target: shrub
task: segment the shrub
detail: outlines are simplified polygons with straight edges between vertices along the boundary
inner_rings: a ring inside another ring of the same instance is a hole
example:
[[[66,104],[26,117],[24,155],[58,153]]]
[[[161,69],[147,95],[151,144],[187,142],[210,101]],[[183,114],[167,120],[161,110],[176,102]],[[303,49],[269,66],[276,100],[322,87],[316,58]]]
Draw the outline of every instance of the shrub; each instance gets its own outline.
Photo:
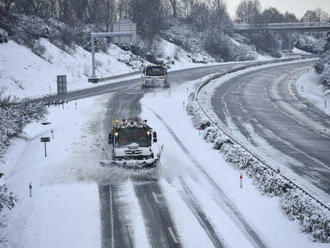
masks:
[[[32,50],[34,53],[40,56],[41,56],[46,52],[46,48],[41,44],[39,40],[35,40]]]
[[[8,33],[4,30],[1,28],[0,29],[0,43],[6,43],[8,40]]]

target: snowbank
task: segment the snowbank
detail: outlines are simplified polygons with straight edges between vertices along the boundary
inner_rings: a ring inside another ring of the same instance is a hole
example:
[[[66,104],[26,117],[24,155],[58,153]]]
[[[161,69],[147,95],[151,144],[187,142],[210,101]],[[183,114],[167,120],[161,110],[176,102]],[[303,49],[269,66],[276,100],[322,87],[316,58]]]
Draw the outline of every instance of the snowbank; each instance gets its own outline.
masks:
[[[10,146],[4,157],[0,160],[0,165],[4,176],[0,179],[0,183],[6,183],[17,199],[16,206],[10,211],[6,211],[7,227],[1,230],[1,236],[5,237],[7,241],[0,247],[31,247],[35,248],[50,247],[99,247],[101,243],[100,205],[98,183],[91,175],[98,173],[99,166],[97,162],[102,158],[101,146],[103,134],[103,119],[98,116],[105,116],[105,106],[107,99],[102,96],[68,103],[63,106],[50,107],[47,119],[27,126],[21,137],[10,139]],[[48,136],[51,140],[47,145],[47,157],[44,156],[44,144],[39,141],[41,136]],[[42,122],[49,122],[49,125],[42,125]],[[31,192],[28,191],[31,184]],[[100,175],[106,174],[102,171]]]
[[[296,81],[296,85],[297,91],[300,95],[314,106],[325,113],[329,115],[330,115],[330,90],[327,91],[324,86],[319,83],[319,75],[314,71],[312,70],[303,75]]]

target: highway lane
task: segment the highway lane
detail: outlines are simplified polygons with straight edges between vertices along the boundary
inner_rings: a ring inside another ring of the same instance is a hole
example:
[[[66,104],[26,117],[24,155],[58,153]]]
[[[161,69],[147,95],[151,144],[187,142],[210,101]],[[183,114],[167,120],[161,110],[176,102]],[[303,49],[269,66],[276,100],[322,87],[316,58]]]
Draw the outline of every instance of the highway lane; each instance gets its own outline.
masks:
[[[269,157],[274,157],[274,154],[280,154],[276,150],[292,159],[286,161],[286,165],[297,175],[305,179],[330,196],[330,155],[329,151],[330,143],[330,122],[329,117],[325,115],[310,104],[300,98],[294,85],[295,80],[308,68],[311,68],[313,62],[300,62],[298,63],[276,66],[264,69],[260,69],[237,76],[227,81],[217,88],[211,100],[214,111],[225,126],[234,133],[238,131],[254,148],[266,153],[265,155]],[[262,149],[259,136],[268,143],[271,147],[270,149]],[[282,156],[273,158],[278,161],[282,161]]]
[[[181,247],[179,236],[180,230],[177,230],[172,220],[165,198],[157,181],[149,180],[136,180],[132,178],[125,178],[124,180],[129,180],[133,183],[134,191],[142,211],[148,237],[151,247]],[[74,100],[109,93],[112,95],[103,95],[109,99],[107,106],[107,112],[106,116],[102,117],[104,125],[104,138],[103,142],[105,143],[110,129],[116,119],[138,117],[141,111],[140,99],[142,98],[144,93],[140,87],[140,79],[129,79],[114,83],[106,84],[101,84],[98,86],[81,90],[75,91],[62,95],[47,96],[36,100],[41,100],[46,102],[64,100]],[[123,180],[119,179],[112,181],[99,183],[100,218],[101,228],[102,247],[134,247],[134,239],[132,231],[129,227],[128,219],[123,214],[126,206],[123,206],[120,198]],[[194,68],[176,71],[169,73],[169,80],[173,88],[177,84],[198,79],[213,73],[225,72],[245,63],[234,63],[228,64]],[[111,146],[106,146],[109,151]]]
[[[178,239],[177,231],[170,216],[166,202],[162,196],[162,192],[156,180],[145,178],[139,179],[127,178],[124,180],[132,180],[134,191],[141,207],[146,226],[147,234],[151,247],[181,247]],[[99,185],[101,209],[102,229],[102,241],[103,247],[134,247],[132,240],[132,234],[127,226],[126,220],[121,210],[120,197],[121,184],[125,182],[118,181],[114,183]],[[117,92],[110,100],[108,104],[108,111],[104,123],[104,135],[106,138],[112,125],[113,125],[116,119],[131,118],[138,117],[141,111],[140,99],[144,95],[139,86],[129,87]],[[106,147],[110,150],[110,144]]]
[[[141,81],[140,77],[135,79],[126,79],[112,83],[100,83],[97,86],[89,88],[79,90],[71,91],[65,94],[59,95],[50,95],[34,99],[34,100],[39,101],[43,101],[48,102],[66,100],[73,100],[95,96],[113,92],[117,92],[121,90],[126,89],[130,87],[141,86]],[[256,63],[254,62],[242,62],[240,63],[232,63],[221,65],[216,65],[192,68],[174,71],[168,73],[169,81],[171,83],[181,83],[189,81],[198,79],[203,77],[214,73],[223,72],[244,64],[249,63]],[[87,81],[86,84],[90,84]]]
[[[134,191],[142,210],[148,237],[151,247],[181,247],[179,236],[168,209],[167,203],[158,182],[153,180],[128,178],[123,180],[129,180],[133,183]],[[141,111],[140,100],[145,92],[141,91],[139,78],[115,83],[69,93],[63,96],[52,96],[46,100],[61,100],[82,98],[88,96],[113,92],[107,105],[108,110],[104,120],[104,137],[107,137],[110,129],[116,119],[138,117]],[[123,207],[119,199],[122,181],[118,180],[113,182],[99,184],[99,196],[101,207],[102,247],[134,247],[132,234],[128,227],[127,219],[122,214]],[[229,64],[225,65],[220,65],[182,70],[169,73],[169,79],[173,87],[178,84],[197,79],[213,73],[224,72],[238,66],[237,64]],[[110,144],[106,148],[110,150]]]

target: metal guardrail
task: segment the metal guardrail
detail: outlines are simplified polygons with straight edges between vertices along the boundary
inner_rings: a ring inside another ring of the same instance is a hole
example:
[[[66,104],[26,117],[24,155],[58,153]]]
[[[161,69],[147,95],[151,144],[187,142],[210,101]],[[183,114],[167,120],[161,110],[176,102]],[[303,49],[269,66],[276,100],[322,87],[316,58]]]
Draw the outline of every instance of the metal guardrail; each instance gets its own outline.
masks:
[[[117,79],[130,76],[136,75],[140,73],[139,71],[135,71],[137,72],[133,72],[122,74],[106,77],[96,78],[90,78],[89,77],[88,82],[95,83],[107,81],[115,79]]]
[[[198,99],[198,95],[203,88],[212,81],[219,78],[232,73],[246,69],[251,68],[257,67],[263,65],[274,64],[293,61],[297,61],[309,58],[313,58],[313,56],[304,56],[300,58],[292,58],[272,61],[268,61],[258,62],[253,64],[241,66],[228,71],[223,73],[219,73],[206,80],[199,85],[195,91],[194,98],[198,105],[205,115],[210,121],[214,125],[226,135],[237,145],[242,149],[253,157],[258,161],[265,166],[278,174],[290,183],[294,187],[300,190],[310,197],[318,203],[323,207],[330,211],[330,206],[329,206],[318,199],[306,190],[281,173],[280,173],[266,162],[260,158],[246,147],[240,143],[234,138],[222,127],[214,120],[212,118],[202,106]]]

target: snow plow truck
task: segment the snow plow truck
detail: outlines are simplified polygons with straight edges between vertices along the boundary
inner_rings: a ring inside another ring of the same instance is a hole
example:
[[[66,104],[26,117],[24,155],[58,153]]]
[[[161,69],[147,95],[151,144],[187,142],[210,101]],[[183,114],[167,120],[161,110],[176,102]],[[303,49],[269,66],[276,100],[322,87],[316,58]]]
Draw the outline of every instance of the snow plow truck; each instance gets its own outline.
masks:
[[[165,66],[163,65],[149,65],[144,68],[142,72],[142,88],[154,88],[158,87],[169,88],[170,86],[168,81],[167,70]]]
[[[156,155],[153,150],[153,146],[157,141],[157,133],[148,125],[146,120],[142,121],[138,119],[130,120],[125,120],[125,119],[121,121],[117,120],[110,133],[108,138],[109,142],[112,146],[112,154],[111,165],[114,165],[126,168],[137,169],[145,168],[145,169],[158,167],[162,149],[162,147]]]

